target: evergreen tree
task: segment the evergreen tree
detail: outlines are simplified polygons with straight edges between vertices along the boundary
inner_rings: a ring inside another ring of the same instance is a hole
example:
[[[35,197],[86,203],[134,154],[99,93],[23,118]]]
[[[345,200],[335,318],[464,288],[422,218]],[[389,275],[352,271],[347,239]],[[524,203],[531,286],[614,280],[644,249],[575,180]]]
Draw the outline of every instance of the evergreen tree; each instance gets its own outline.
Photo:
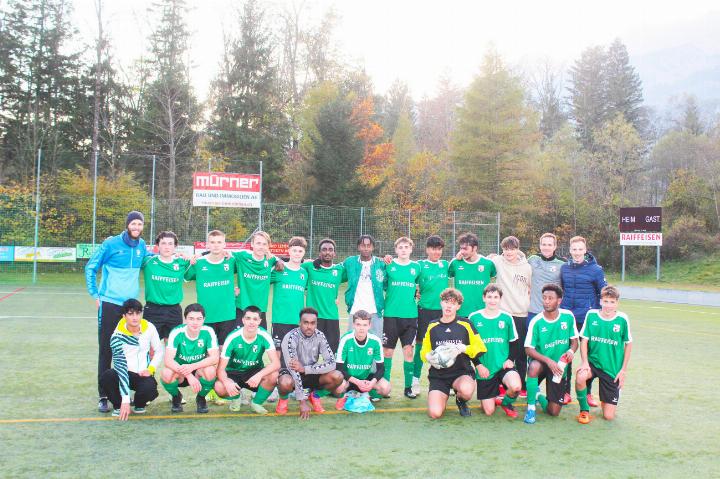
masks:
[[[605,76],[607,83],[606,89],[607,107],[608,118],[614,118],[617,114],[621,114],[627,122],[631,123],[637,131],[641,132],[645,130],[646,120],[642,105],[643,100],[642,83],[637,73],[630,63],[626,46],[617,38],[608,48],[605,63]]]
[[[608,118],[608,93],[606,76],[608,72],[606,66],[607,56],[603,47],[597,46],[586,49],[582,52],[581,57],[570,69],[570,83],[569,90],[570,116],[574,120],[576,131],[584,147],[590,149],[593,143],[593,132],[601,127]]]

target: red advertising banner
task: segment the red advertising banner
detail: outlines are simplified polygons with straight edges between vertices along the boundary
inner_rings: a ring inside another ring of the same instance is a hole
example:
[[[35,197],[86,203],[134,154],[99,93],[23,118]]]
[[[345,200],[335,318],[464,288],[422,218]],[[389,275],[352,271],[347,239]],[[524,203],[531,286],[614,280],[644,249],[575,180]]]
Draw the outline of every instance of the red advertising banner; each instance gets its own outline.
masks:
[[[286,256],[289,254],[289,248],[288,243],[272,243],[270,251],[273,255]],[[226,242],[225,249],[232,251],[248,250],[249,252],[252,248],[250,242]],[[206,242],[202,241],[194,242],[196,252],[202,252],[206,250]]]

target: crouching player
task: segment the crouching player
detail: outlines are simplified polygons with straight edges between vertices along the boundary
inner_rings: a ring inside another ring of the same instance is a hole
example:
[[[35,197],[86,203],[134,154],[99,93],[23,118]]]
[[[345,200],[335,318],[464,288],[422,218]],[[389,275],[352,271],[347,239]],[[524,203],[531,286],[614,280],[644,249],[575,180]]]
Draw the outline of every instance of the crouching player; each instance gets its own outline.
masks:
[[[491,416],[496,408],[496,399],[502,384],[505,388],[505,395],[499,404],[508,417],[516,418],[518,414],[513,405],[520,391],[521,385],[520,374],[514,369],[514,363],[510,356],[510,344],[519,339],[512,316],[508,313],[499,309],[499,305],[503,294],[502,289],[494,283],[486,287],[483,293],[484,309],[472,313],[468,319],[482,339],[487,349],[487,353],[483,355],[477,368],[477,396],[486,415]]]
[[[364,310],[358,310],[353,315],[353,330],[345,334],[340,340],[336,364],[337,370],[343,373],[344,381],[334,393],[343,395],[336,403],[336,410],[343,410],[346,400],[345,392],[352,390],[367,393],[374,390],[381,396],[387,396],[390,392],[390,383],[383,378],[384,364],[381,339],[375,335],[369,333],[371,326],[371,314]]]
[[[165,366],[161,375],[161,382],[172,398],[171,412],[178,413],[183,411],[181,387],[189,386],[196,395],[196,405],[198,413],[208,413],[206,396],[214,386],[219,353],[217,338],[213,329],[204,325],[205,311],[202,305],[195,303],[187,306],[184,311],[184,324],[176,327],[170,332],[166,349],[164,362]]]
[[[112,368],[105,371],[100,377],[100,385],[107,394],[113,406],[112,415],[123,421],[128,419],[130,412],[130,389],[135,391],[133,413],[144,414],[146,404],[158,397],[157,383],[153,375],[163,359],[164,347],[153,324],[141,318],[143,307],[137,299],[127,299],[121,307],[122,317],[110,338],[110,345],[112,353]],[[153,352],[153,359],[149,362],[151,348]]]
[[[632,348],[632,338],[627,315],[617,311],[620,294],[615,286],[606,286],[601,291],[600,298],[601,310],[588,310],[580,335],[580,350],[582,361],[581,365],[577,371],[576,390],[581,412],[576,420],[585,425],[590,422],[587,382],[596,377],[600,379],[600,394],[603,416],[606,420],[613,420],[623,386]]]
[[[281,344],[283,368],[278,379],[278,389],[280,398],[276,407],[276,412],[281,415],[286,414],[288,409],[288,395],[294,388],[295,398],[299,401],[300,419],[309,419],[311,406],[307,404],[308,396],[304,388],[310,389],[309,399],[313,412],[320,413],[324,411],[318,392],[336,391],[342,383],[343,377],[341,372],[336,370],[336,360],[330,345],[324,334],[317,328],[318,322],[318,312],[313,308],[307,307],[300,310],[300,322],[299,327],[292,330],[286,334]]]
[[[431,323],[423,340],[423,345],[421,351],[421,358],[428,363],[428,356],[440,346],[454,345],[459,353],[451,365],[441,368],[434,366],[430,367],[428,375],[429,383],[428,406],[428,413],[431,418],[436,419],[442,417],[452,388],[456,393],[456,402],[461,416],[466,417],[472,415],[466,403],[471,399],[475,389],[475,369],[472,365],[478,365],[480,355],[486,351],[485,345],[471,324],[466,320],[457,318],[457,311],[461,308],[463,301],[462,293],[455,289],[447,288],[441,294],[442,317],[437,321]]]
[[[260,308],[251,305],[245,308],[242,319],[243,326],[229,334],[224,345],[217,373],[217,380],[215,384],[215,390],[219,396],[237,401],[231,406],[231,410],[238,410],[241,389],[246,388],[256,393],[250,404],[251,409],[258,414],[266,415],[268,411],[261,405],[268,399],[276,385],[280,364],[279,357],[270,334],[264,329],[260,327],[262,320]],[[265,367],[262,359],[266,352],[271,362]]]
[[[558,416],[562,408],[568,377],[568,371],[572,366],[572,360],[578,345],[578,335],[574,318],[571,311],[559,308],[563,294],[562,288],[554,284],[546,284],[542,289],[543,313],[535,316],[530,322],[525,342],[525,350],[531,361],[527,373],[527,389],[528,409],[523,422],[534,425],[536,418],[536,402],[540,401],[547,413],[552,416]],[[538,396],[539,383],[546,379],[547,399]]]

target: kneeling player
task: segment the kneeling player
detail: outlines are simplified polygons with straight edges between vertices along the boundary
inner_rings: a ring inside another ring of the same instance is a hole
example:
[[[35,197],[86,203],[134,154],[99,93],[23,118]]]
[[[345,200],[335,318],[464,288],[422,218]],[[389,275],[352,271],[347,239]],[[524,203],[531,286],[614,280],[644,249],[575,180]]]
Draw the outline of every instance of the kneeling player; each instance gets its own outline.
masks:
[[[572,360],[578,345],[578,335],[574,318],[571,311],[559,308],[563,294],[562,288],[554,284],[546,284],[542,289],[542,296],[544,312],[535,316],[529,324],[525,344],[526,353],[531,360],[528,368],[526,384],[527,388],[528,409],[524,421],[530,425],[536,422],[536,398],[540,401],[547,413],[552,416],[560,415],[568,379],[568,368],[572,368]],[[546,379],[547,400],[543,397],[538,397],[539,383]]]
[[[311,406],[307,404],[306,388],[310,389],[309,400],[315,413],[325,412],[317,392],[325,393],[337,390],[343,380],[342,372],[336,370],[336,360],[330,345],[324,334],[317,328],[318,320],[318,311],[310,307],[306,307],[300,311],[300,326],[292,330],[284,337],[281,345],[283,368],[278,379],[278,388],[280,396],[276,409],[277,414],[286,414],[288,409],[288,394],[294,389],[296,398],[300,403],[300,419],[309,419]]]
[[[580,423],[585,424],[590,423],[590,417],[586,383],[597,376],[600,381],[600,394],[603,416],[607,421],[614,418],[632,349],[632,338],[627,315],[617,310],[620,295],[618,289],[613,286],[606,286],[601,291],[601,309],[588,311],[580,336],[580,348],[582,363],[577,371],[576,390],[581,412],[577,418]]]
[[[433,366],[429,368],[428,378],[429,380],[428,413],[431,418],[436,419],[443,415],[451,389],[456,391],[456,402],[461,416],[466,417],[472,415],[466,403],[473,395],[475,388],[475,369],[472,364],[478,365],[480,355],[486,351],[485,345],[471,324],[466,320],[457,318],[457,312],[463,303],[463,296],[457,289],[449,288],[442,292],[441,299],[442,317],[429,325],[428,330],[423,340],[423,346],[421,350],[421,358],[428,363],[428,355],[435,351],[439,346],[454,345],[459,353],[456,357],[454,363],[448,367],[440,368]]]
[[[262,320],[260,309],[255,306],[248,306],[244,311],[242,319],[243,326],[229,334],[224,345],[218,368],[215,390],[219,396],[235,400],[239,399],[242,387],[254,391],[255,395],[250,404],[251,409],[258,414],[267,414],[267,410],[262,405],[271,394],[277,381],[277,373],[280,368],[280,361],[272,339],[268,332],[260,326]],[[270,365],[264,366],[263,359],[264,352],[268,354]]]
[[[205,311],[202,305],[195,303],[187,306],[184,311],[184,324],[176,327],[170,332],[164,360],[165,367],[161,375],[161,382],[172,398],[171,412],[182,412],[182,394],[178,389],[188,385],[196,395],[197,413],[208,413],[207,401],[205,397],[214,386],[219,353],[217,338],[213,329],[204,325]]]
[[[496,408],[496,398],[499,394],[500,386],[504,385],[506,392],[499,404],[507,415],[512,418],[516,418],[518,414],[513,405],[520,391],[521,385],[520,374],[514,369],[514,363],[510,356],[510,344],[519,339],[512,316],[508,313],[499,309],[499,305],[503,294],[502,289],[495,284],[491,284],[486,287],[483,293],[484,309],[472,313],[468,319],[482,339],[486,346],[488,352],[483,355],[477,368],[477,397],[481,402],[483,410],[488,416],[493,414]]]
[[[372,320],[369,312],[362,310],[357,310],[353,315],[353,330],[345,334],[341,339],[339,344],[338,355],[336,362],[338,370],[342,372],[345,379],[338,389],[333,392],[337,394],[343,394],[349,390],[358,391],[362,393],[368,393],[374,390],[381,396],[387,396],[390,392],[390,383],[383,378],[384,368],[384,361],[382,355],[382,346],[380,338],[369,332]],[[344,394],[336,403],[336,410],[343,410],[346,400]]]

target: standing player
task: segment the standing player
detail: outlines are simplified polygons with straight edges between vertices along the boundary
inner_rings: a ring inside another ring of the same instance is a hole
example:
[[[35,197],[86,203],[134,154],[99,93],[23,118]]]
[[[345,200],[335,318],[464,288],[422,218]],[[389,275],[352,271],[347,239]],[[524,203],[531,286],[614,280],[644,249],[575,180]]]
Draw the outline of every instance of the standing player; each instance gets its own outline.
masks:
[[[288,407],[288,395],[294,389],[296,399],[300,401],[300,419],[308,419],[311,407],[314,412],[321,413],[325,411],[318,394],[319,391],[335,391],[342,384],[343,376],[341,372],[336,370],[336,363],[334,354],[324,334],[317,328],[318,314],[316,310],[310,307],[305,307],[300,314],[300,326],[292,330],[284,337],[282,344],[282,367],[278,381],[278,388],[280,396],[276,409],[276,413],[283,415],[287,413]],[[311,406],[307,404],[308,396],[305,392],[305,388],[310,389],[309,400]]]
[[[302,237],[293,237],[288,241],[289,255],[289,260],[282,271],[271,271],[271,283],[274,284],[272,308],[272,335],[275,346],[279,352],[282,340],[289,331],[297,327],[300,310],[305,306],[305,292],[308,281],[308,272],[301,266],[308,242]]]
[[[216,370],[219,354],[219,349],[214,329],[204,325],[205,313],[203,306],[195,302],[186,307],[184,313],[184,324],[174,328],[170,334],[166,348],[164,363],[165,367],[162,372],[161,379],[162,385],[172,397],[171,411],[174,413],[183,412],[182,397],[179,387],[189,386],[196,395],[196,407],[198,413],[207,413],[208,409],[205,396],[209,393],[215,383]]]
[[[217,381],[215,385],[215,389],[219,396],[238,400],[242,388],[246,388],[256,392],[250,404],[251,409],[256,413],[264,415],[268,412],[262,405],[268,398],[277,384],[277,373],[280,368],[280,360],[271,337],[261,326],[261,317],[259,308],[249,305],[245,310],[242,320],[243,327],[234,331],[228,336],[224,345],[217,372]],[[271,363],[264,367],[263,358],[265,352],[268,356]],[[240,409],[231,406],[232,410]]]
[[[137,299],[128,299],[121,306],[122,317],[110,338],[110,345],[112,353],[112,367],[103,372],[100,378],[100,382],[113,407],[112,415],[123,421],[128,419],[130,412],[130,390],[135,390],[133,413],[144,414],[146,404],[158,397],[157,383],[153,375],[163,359],[164,347],[154,326],[142,318],[142,305]],[[154,353],[152,361],[149,361],[151,348]]]
[[[482,407],[486,415],[492,415],[496,408],[495,398],[499,395],[500,388],[503,384],[506,392],[500,403],[506,415],[512,418],[518,417],[513,405],[521,389],[521,379],[510,353],[512,344],[518,340],[518,336],[512,316],[500,308],[503,291],[499,286],[492,284],[485,288],[483,299],[486,305],[484,309],[472,313],[468,319],[484,342],[488,351],[480,359],[480,363],[477,367],[477,398],[481,401]]]
[[[587,243],[584,237],[576,236],[570,239],[570,259],[561,268],[561,282],[565,292],[561,307],[571,311],[575,319],[577,329],[582,329],[586,314],[591,309],[600,309],[600,292],[607,284],[603,270],[594,257],[587,249]],[[590,406],[595,407],[599,405],[590,392],[592,383],[592,378],[588,384],[588,395],[587,399]],[[570,385],[568,381],[566,395],[569,403]]]
[[[382,346],[380,338],[369,332],[372,326],[372,315],[368,312],[359,309],[353,316],[353,329],[341,337],[336,364],[338,370],[343,373],[344,381],[334,393],[342,394],[349,390],[358,391],[365,394],[375,390],[379,396],[387,396],[390,392],[390,383],[383,378],[384,367],[382,355]],[[336,410],[343,410],[346,400],[344,394],[336,403]]]
[[[418,315],[418,309],[415,301],[416,287],[421,271],[420,264],[409,259],[413,248],[413,241],[405,236],[395,240],[395,250],[397,257],[386,268],[386,276],[387,292],[384,317],[383,349],[385,366],[384,379],[390,381],[394,350],[399,339],[403,349],[404,395],[409,398],[414,399],[418,396],[412,391],[412,383],[414,370],[413,355],[413,344],[417,333]]]
[[[475,388],[475,368],[479,363],[480,355],[486,351],[486,347],[478,334],[467,320],[457,317],[457,311],[461,308],[463,301],[462,293],[455,289],[449,288],[441,293],[442,317],[437,321],[431,323],[425,336],[421,353],[423,360],[428,361],[428,354],[435,350],[442,345],[455,345],[460,352],[451,367],[442,368],[430,367],[428,375],[429,382],[428,407],[428,413],[431,418],[436,419],[441,417],[445,410],[451,389],[456,391],[456,402],[461,416],[466,417],[472,415],[466,403],[471,399]]]
[[[233,255],[236,261],[239,293],[236,299],[236,317],[238,324],[243,316],[244,309],[251,305],[260,308],[262,321],[260,326],[267,330],[266,314],[271,282],[271,273],[276,265],[278,270],[282,270],[283,263],[278,261],[276,257],[270,254],[269,250],[271,243],[270,237],[265,231],[256,231],[251,237],[252,252],[244,251],[234,252]]]
[[[603,416],[606,420],[614,419],[616,409],[624,383],[632,348],[632,337],[627,315],[617,310],[620,294],[615,286],[605,286],[601,292],[601,309],[588,311],[580,335],[580,349],[582,364],[577,370],[576,391],[581,411],[577,419],[581,424],[588,424],[591,419],[587,397],[586,383],[589,379],[598,377],[600,384],[600,394]]]
[[[436,320],[442,316],[442,312],[440,304],[440,295],[449,285],[449,263],[441,259],[445,243],[438,235],[433,235],[427,238],[426,245],[427,259],[419,261],[420,269],[420,275],[418,279],[418,293],[419,297],[418,308],[418,325],[415,346],[413,379],[412,386],[414,395],[419,394],[419,384],[423,367],[423,361],[420,353],[424,337],[430,322]]]
[[[527,365],[527,358],[524,348],[524,343],[527,332],[527,318],[530,299],[530,289],[532,270],[520,248],[519,240],[513,236],[508,236],[501,241],[502,255],[494,256],[492,260],[497,272],[496,282],[503,292],[501,296],[500,308],[507,312],[512,316],[519,340],[510,344],[511,357],[520,376],[522,384],[522,391],[525,391],[525,380]]]
[[[302,265],[308,273],[307,306],[314,308],[318,311],[317,327],[325,336],[333,352],[337,352],[340,335],[339,322],[338,297],[340,284],[347,281],[346,271],[342,264],[333,264],[336,254],[336,244],[332,239],[323,238],[318,245],[319,257],[312,262],[306,262]]]
[[[110,368],[112,356],[110,338],[122,316],[122,306],[125,300],[138,297],[139,291],[139,273],[143,260],[147,253],[145,242],[141,237],[144,224],[144,218],[141,212],[131,211],[126,218],[126,230],[119,235],[106,239],[88,262],[85,269],[86,283],[89,294],[95,299],[98,315],[98,391],[99,395],[98,410],[103,413],[110,412],[107,395],[100,383],[100,376]],[[100,287],[97,286],[97,273],[101,271],[101,280]]]
[[[458,312],[458,316],[466,318],[473,312],[484,308],[483,297],[484,288],[490,283],[491,278],[496,276],[496,268],[492,261],[478,253],[479,242],[477,236],[471,233],[464,233],[458,240],[460,248],[457,257],[451,261],[449,268],[449,276],[454,278],[454,285],[462,294],[464,298],[461,308]]]
[[[375,241],[371,235],[361,235],[357,242],[357,248],[360,255],[347,257],[343,263],[347,275],[348,285],[345,295],[345,301],[348,308],[350,325],[348,329],[352,329],[354,312],[362,310],[372,314],[372,334],[382,338],[383,328],[383,323],[382,319],[384,306],[384,295],[385,263],[379,258],[373,256]]]
[[[178,240],[177,236],[172,231],[163,231],[158,234],[155,240],[155,244],[158,248],[158,255],[147,256],[142,264],[145,288],[145,306],[143,317],[154,324],[157,329],[161,339],[167,340],[171,330],[183,322],[183,314],[180,304],[183,299],[183,277],[189,266],[189,260],[175,257]]]
[[[536,420],[535,406],[540,382],[546,379],[547,405],[544,396],[539,399],[547,413],[552,416],[559,415],[562,405],[569,371],[572,367],[572,360],[578,345],[578,334],[572,312],[558,308],[563,298],[563,290],[559,285],[547,284],[542,289],[544,312],[531,320],[525,343],[526,354],[532,360],[528,368],[527,387],[528,409],[523,422],[534,424]],[[567,367],[557,364],[566,363]]]

